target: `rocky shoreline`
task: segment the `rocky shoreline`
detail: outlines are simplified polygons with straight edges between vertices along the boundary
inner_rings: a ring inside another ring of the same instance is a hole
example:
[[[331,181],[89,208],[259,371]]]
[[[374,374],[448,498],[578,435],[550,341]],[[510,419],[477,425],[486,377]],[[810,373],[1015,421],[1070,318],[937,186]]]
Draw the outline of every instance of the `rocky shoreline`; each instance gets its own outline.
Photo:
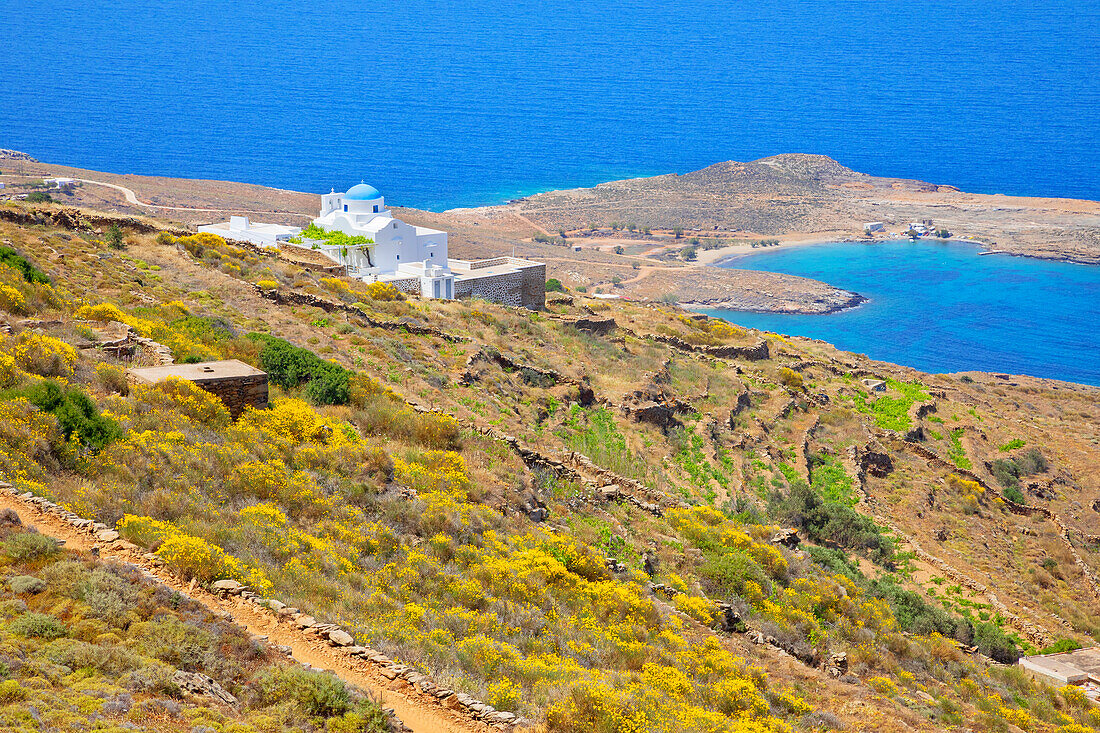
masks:
[[[853,309],[869,301],[866,297],[852,291],[838,291],[847,294],[847,298],[838,301],[816,298],[807,305],[780,303],[771,307],[753,307],[742,300],[729,298],[720,298],[682,302],[678,305],[691,310],[730,310],[746,312],[769,313],[793,315],[829,315]]]

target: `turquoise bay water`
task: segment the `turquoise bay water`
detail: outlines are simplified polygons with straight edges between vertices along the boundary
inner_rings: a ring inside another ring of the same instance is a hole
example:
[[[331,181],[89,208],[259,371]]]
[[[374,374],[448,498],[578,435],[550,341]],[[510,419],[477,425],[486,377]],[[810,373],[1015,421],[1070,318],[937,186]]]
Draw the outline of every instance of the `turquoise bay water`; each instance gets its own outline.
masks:
[[[1094,0],[1041,3],[1022,0],[801,0],[792,3],[715,0],[516,0],[504,3],[362,0],[303,3],[244,0],[95,0],[91,2],[4,0],[0,66],[0,147],[23,150],[45,161],[113,172],[243,181],[318,193],[368,180],[394,204],[433,208],[487,204],[539,190],[589,185],[616,178],[693,170],[727,159],[749,160],[781,152],[820,153],[867,173],[925,179],[979,192],[1100,198],[1100,3]]]
[[[978,256],[978,248],[970,243],[927,241],[895,241],[877,244],[845,243],[802,246],[750,254],[724,262],[723,266],[802,275],[858,292],[871,300],[857,308],[830,315],[786,315],[714,310],[707,312],[744,326],[826,340],[840,348],[930,372],[976,370],[1029,375],[1100,385],[1100,267],[998,255]]]

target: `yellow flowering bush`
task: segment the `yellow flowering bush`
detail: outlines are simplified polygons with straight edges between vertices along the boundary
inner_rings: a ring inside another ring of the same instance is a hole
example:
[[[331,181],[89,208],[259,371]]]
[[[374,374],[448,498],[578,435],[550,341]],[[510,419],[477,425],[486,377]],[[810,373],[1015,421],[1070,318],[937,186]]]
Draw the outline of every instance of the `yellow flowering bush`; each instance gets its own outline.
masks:
[[[103,322],[107,322],[114,321],[122,323],[126,323],[131,320],[130,316],[122,311],[119,307],[112,303],[102,303],[95,305],[90,305],[79,308],[75,314],[77,318],[94,321]]]
[[[27,312],[26,307],[26,300],[22,293],[15,288],[5,284],[0,284],[0,309],[14,314],[24,314]]]
[[[170,408],[195,423],[211,427],[227,426],[230,421],[230,413],[221,400],[216,395],[203,389],[191,381],[176,377],[170,377],[153,385],[136,385],[133,391],[135,400],[141,404],[143,410]]]
[[[0,351],[0,388],[6,388],[12,386],[20,379],[21,371],[16,365],[15,357]]]
[[[683,613],[705,625],[710,625],[713,621],[716,610],[714,604],[706,599],[681,593],[674,596],[673,601],[676,608]]]
[[[68,344],[56,338],[41,334],[25,331],[14,337],[6,338],[0,345],[0,349],[12,356],[19,367],[28,372],[47,377],[71,377],[78,358],[76,350]]]
[[[368,283],[362,291],[355,291],[354,295],[364,296],[369,299],[379,301],[391,301],[402,300],[404,296],[397,289],[393,284],[380,282]]]
[[[273,586],[259,568],[247,564],[204,539],[183,533],[171,523],[127,514],[116,524],[120,534],[137,544],[151,545],[160,543],[155,552],[168,568],[187,579],[196,578],[205,583],[220,579],[234,579],[247,585],[260,593],[268,593]]]
[[[887,677],[879,676],[867,678],[866,683],[877,692],[890,697],[898,695],[899,691],[894,681]]]
[[[350,290],[348,284],[339,278],[325,277],[320,280],[322,286],[331,291],[338,294],[346,293]]]

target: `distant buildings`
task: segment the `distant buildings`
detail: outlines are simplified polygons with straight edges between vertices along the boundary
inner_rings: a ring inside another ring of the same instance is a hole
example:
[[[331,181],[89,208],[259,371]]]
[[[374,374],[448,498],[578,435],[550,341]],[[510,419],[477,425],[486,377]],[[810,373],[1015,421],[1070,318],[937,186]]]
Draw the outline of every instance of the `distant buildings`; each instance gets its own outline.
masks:
[[[264,247],[276,247],[280,244],[288,241],[302,231],[300,227],[285,226],[276,224],[253,223],[246,216],[231,216],[230,221],[207,225],[199,226],[198,231],[216,234],[224,238],[248,242]]]
[[[864,232],[869,235],[875,233],[885,231],[885,222],[869,222],[864,224]]]
[[[448,234],[444,231],[409,224],[397,218],[386,207],[384,197],[376,188],[361,182],[343,193],[333,191],[322,195],[319,215],[311,224],[325,233],[337,232],[348,236],[317,238],[323,233],[278,225],[252,223],[245,217],[232,217],[229,222],[201,226],[199,230],[265,247],[274,247],[294,239],[294,244],[317,251],[346,268],[347,275],[366,281],[390,283],[400,291],[428,298],[450,299],[465,297],[479,297],[489,301],[541,310],[545,304],[545,264],[515,257],[504,257],[472,261],[457,260],[448,258]]]

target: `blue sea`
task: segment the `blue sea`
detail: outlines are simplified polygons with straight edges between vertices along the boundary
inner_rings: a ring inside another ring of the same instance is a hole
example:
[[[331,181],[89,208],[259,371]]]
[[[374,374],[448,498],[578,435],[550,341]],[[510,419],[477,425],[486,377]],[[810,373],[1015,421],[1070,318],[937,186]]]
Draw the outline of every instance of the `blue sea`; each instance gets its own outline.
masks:
[[[332,0],[310,3],[209,0],[6,1],[0,57],[0,146],[25,151],[43,160],[114,172],[235,180],[319,193],[365,180],[379,187],[394,204],[437,209],[492,203],[541,190],[587,185],[622,177],[694,170],[727,159],[747,160],[784,152],[822,153],[867,173],[918,178],[980,192],[1100,198],[1100,3],[1090,0],[1041,3],[1019,0],[804,0],[753,3],[727,0],[517,0],[491,3],[430,0]]]
[[[999,255],[979,256],[976,244],[936,240],[871,243],[839,243],[791,247],[750,254],[726,261],[722,266],[803,275],[863,294],[870,301],[856,308],[829,315],[784,315],[712,310],[707,312],[744,326],[826,340],[846,350],[936,373],[975,370],[1029,375],[1100,385],[1100,267]]]

